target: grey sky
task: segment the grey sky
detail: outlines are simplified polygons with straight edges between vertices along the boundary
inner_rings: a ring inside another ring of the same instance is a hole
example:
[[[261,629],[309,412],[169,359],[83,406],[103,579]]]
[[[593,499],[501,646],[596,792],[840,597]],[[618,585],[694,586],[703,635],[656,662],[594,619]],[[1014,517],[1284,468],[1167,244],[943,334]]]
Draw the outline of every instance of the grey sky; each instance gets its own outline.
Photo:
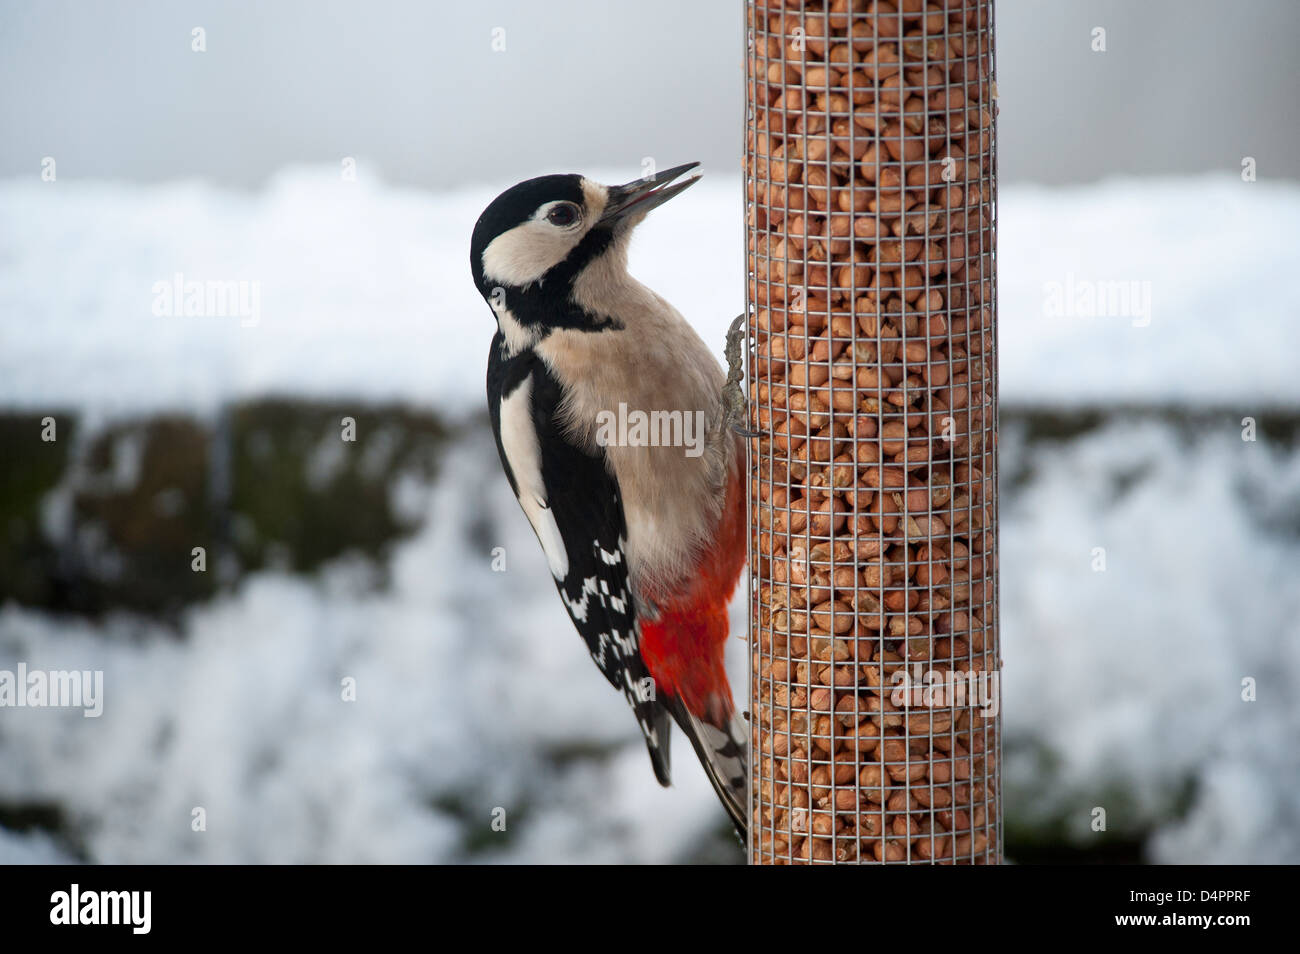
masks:
[[[8,0],[0,9],[0,176],[38,175],[42,156],[55,156],[61,180],[89,177],[150,181],[195,176],[255,186],[288,162],[337,162],[345,155],[376,164],[386,179],[431,187],[512,180],[545,171],[638,166],[647,155],[662,165],[697,158],[714,170],[737,168],[741,149],[742,0],[657,0],[653,3],[577,0],[417,3],[398,0],[107,2]],[[1300,79],[1295,50],[1300,38],[1300,4],[1289,0],[1001,0],[998,5],[1001,168],[1004,181],[1075,182],[1119,174],[1236,170],[1245,154],[1258,159],[1260,177],[1300,177]],[[1107,53],[1092,53],[1089,34],[1096,25],[1107,28]],[[191,28],[206,30],[207,52],[191,52]],[[504,27],[505,52],[492,51],[492,30]]]

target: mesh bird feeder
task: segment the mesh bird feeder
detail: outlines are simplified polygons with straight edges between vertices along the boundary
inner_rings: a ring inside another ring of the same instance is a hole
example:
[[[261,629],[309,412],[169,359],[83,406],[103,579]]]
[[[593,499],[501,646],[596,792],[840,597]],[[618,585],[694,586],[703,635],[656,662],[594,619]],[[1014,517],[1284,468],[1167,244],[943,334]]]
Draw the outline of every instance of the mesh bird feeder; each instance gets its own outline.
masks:
[[[749,855],[752,863],[996,863],[1001,861],[1000,756],[996,488],[995,66],[992,0],[748,0],[746,167],[750,400],[759,437],[751,443],[751,770]]]

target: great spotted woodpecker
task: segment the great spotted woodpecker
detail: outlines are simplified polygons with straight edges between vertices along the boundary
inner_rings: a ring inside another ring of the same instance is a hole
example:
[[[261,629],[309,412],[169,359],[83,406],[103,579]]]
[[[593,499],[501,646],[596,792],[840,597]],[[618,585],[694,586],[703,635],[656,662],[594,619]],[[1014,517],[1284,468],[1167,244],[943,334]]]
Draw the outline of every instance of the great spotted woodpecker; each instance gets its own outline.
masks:
[[[728,602],[745,563],[746,517],[744,486],[743,399],[739,386],[739,320],[732,326],[727,352],[733,372],[725,377],[717,361],[676,308],[627,273],[629,235],[647,213],[699,180],[697,175],[675,183],[695,162],[620,186],[608,187],[578,175],[549,175],[521,182],[493,200],[476,223],[471,244],[472,277],[497,319],[486,376],[490,416],[505,473],[543,549],[561,599],[599,669],[624,694],[635,713],[659,783],[670,784],[670,716],[687,736],[739,834],[745,835],[746,727],[735,711],[724,663]],[[695,423],[702,424],[700,439],[690,446],[656,439],[680,423],[682,435]],[[603,427],[615,418],[638,415],[652,427]]]

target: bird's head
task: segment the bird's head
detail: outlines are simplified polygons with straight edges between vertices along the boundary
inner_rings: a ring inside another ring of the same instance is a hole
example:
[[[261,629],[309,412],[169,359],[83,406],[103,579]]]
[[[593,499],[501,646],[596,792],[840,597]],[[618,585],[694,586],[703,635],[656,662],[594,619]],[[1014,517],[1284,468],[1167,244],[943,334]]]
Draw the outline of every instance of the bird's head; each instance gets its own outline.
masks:
[[[587,272],[625,273],[627,242],[632,230],[648,212],[697,182],[698,175],[674,182],[699,164],[692,162],[620,186],[606,186],[576,174],[543,176],[521,182],[499,195],[477,219],[471,243],[471,266],[475,283],[504,328],[503,314],[511,321],[543,333],[550,328],[608,324],[612,317],[585,313],[577,287]]]

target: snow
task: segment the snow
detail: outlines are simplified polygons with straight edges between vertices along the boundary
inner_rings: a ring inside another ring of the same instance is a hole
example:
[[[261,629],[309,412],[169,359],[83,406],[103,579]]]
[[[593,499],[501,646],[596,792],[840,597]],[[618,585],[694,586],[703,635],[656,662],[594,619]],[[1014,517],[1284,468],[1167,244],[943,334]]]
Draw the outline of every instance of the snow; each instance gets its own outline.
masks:
[[[103,669],[105,702],[102,716],[85,720],[78,711],[6,709],[0,725],[0,802],[54,802],[87,828],[89,857],[101,862],[425,862],[462,860],[462,838],[480,830],[490,860],[662,862],[684,855],[722,820],[715,797],[687,746],[678,746],[673,790],[659,789],[627,704],[599,678],[556,597],[540,550],[499,474],[490,435],[477,434],[453,456],[427,504],[425,530],[396,550],[390,589],[374,591],[363,568],[341,560],[312,581],[268,571],[251,576],[233,595],[189,612],[181,641],[147,620],[123,616],[98,625],[8,606],[0,610],[0,668]],[[506,572],[493,572],[491,552],[465,555],[471,524],[485,518],[493,545],[505,547]],[[554,772],[544,753],[576,746],[615,751],[609,762],[579,755]],[[10,835],[0,841],[0,862],[46,850]],[[491,831],[492,811],[506,809],[506,834]],[[206,810],[207,831],[191,831],[192,811]],[[356,702],[343,702],[342,679],[355,678]],[[478,498],[485,511],[468,510],[463,501]]]
[[[1095,409],[1165,405],[1219,412],[1200,424],[1116,409],[1102,426],[1066,441],[1031,443],[1014,423],[1002,432],[1002,603],[1008,815],[1071,818],[1070,838],[1086,846],[1092,807],[1106,806],[1111,830],[1152,830],[1151,858],[1160,861],[1300,861],[1300,590],[1297,586],[1300,453],[1240,437],[1241,416],[1300,404],[1300,291],[1295,282],[1300,186],[1211,178],[1111,182],[1073,189],[1003,188],[1000,213],[1001,379],[1003,409],[1065,405]],[[505,486],[489,437],[473,427],[454,445],[433,487],[398,486],[404,512],[424,514],[423,529],[393,547],[387,587],[361,562],[344,558],[310,579],[269,570],[248,576],[232,593],[188,611],[178,636],[141,617],[59,618],[11,605],[0,608],[0,666],[105,670],[103,717],[48,710],[6,710],[0,721],[0,801],[60,805],[83,844],[0,829],[0,861],[202,862],[679,861],[726,836],[715,796],[679,738],[673,789],[659,789],[624,701],[596,676],[555,595],[541,550]],[[466,251],[473,222],[496,188],[435,195],[296,168],[252,194],[191,182],[153,187],[70,181],[0,183],[0,408],[77,409],[95,418],[176,408],[206,413],[225,400],[270,394],[400,400],[475,422],[491,318],[470,284]],[[647,221],[633,249],[633,272],[676,304],[718,348],[743,296],[739,182],[713,175]],[[192,279],[261,282],[261,318],[154,316],[152,286],[179,272]],[[1151,316],[1063,317],[1048,314],[1049,283],[1149,282]],[[485,538],[506,551],[505,573],[466,543]],[[743,697],[743,643],[733,639],[733,683]],[[335,464],[324,446],[310,465],[322,480]],[[1242,701],[1246,677],[1258,680],[1258,701]],[[506,809],[507,832],[491,830],[494,808]],[[191,830],[194,808],[206,809],[207,831]],[[356,702],[342,700],[345,678],[356,679]],[[1093,571],[1094,547],[1105,547],[1106,570]],[[732,628],[742,634],[745,606],[735,604]]]
[[[1106,807],[1109,830],[1157,831],[1151,854],[1164,862],[1296,862],[1300,857],[1300,757],[1294,741],[1300,733],[1300,589],[1295,585],[1300,546],[1291,527],[1269,514],[1300,509],[1300,455],[1241,440],[1238,423],[1225,416],[1220,427],[1189,437],[1153,420],[1115,420],[1096,431],[1033,455],[1034,476],[1001,497],[1001,575],[1008,787],[1018,795],[1006,813],[1025,819],[1066,815],[1076,840],[1087,844],[1092,806]],[[1168,816],[1191,780],[1191,809],[1181,821]],[[1012,427],[1003,460],[1023,459]],[[1257,701],[1243,701],[1243,679],[1257,681]],[[1096,547],[1104,548],[1104,571],[1093,570]],[[1043,750],[1053,753],[1050,765],[1033,757]]]
[[[72,406],[105,415],[163,408],[206,410],[227,399],[272,393],[410,400],[456,413],[479,406],[481,366],[494,323],[469,278],[467,248],[474,221],[499,187],[436,194],[387,186],[373,177],[344,182],[335,168],[286,169],[259,192],[239,192],[192,181],[152,187],[98,182],[8,180],[0,186],[0,404],[38,409]],[[1290,360],[1300,346],[1300,285],[1283,279],[1300,268],[1300,186],[1223,177],[1120,181],[1068,189],[1004,186],[1000,202],[1001,385],[1004,402],[1069,404],[1152,400],[1210,404],[1300,400],[1300,381]],[[632,271],[678,306],[720,350],[727,325],[744,305],[740,181],[706,170],[706,179],[646,221],[634,241]],[[154,315],[155,283],[171,284],[178,273],[187,281],[260,283],[258,317]],[[1050,315],[1048,282],[1073,289],[1134,281],[1151,296],[1150,316],[1083,317]],[[607,182],[630,178],[627,170],[596,174]]]
[[[1067,405],[1160,402],[1219,407],[1234,403],[1296,403],[1300,398],[1300,380],[1294,372],[1294,356],[1300,352],[1300,286],[1286,279],[1300,268],[1300,184],[1245,182],[1231,175],[1166,180],[1124,180],[1065,189],[1006,188],[1000,212],[1000,386],[1009,403]],[[1046,313],[1047,284],[1141,282],[1150,296],[1150,316],[1056,317]]]
[[[622,699],[596,676],[554,593],[542,553],[500,478],[487,434],[467,436],[426,500],[424,530],[395,548],[390,588],[376,590],[365,568],[342,559],[313,580],[264,571],[248,578],[233,594],[187,614],[181,640],[142,619],[121,616],[96,625],[9,606],[0,611],[0,667],[104,669],[106,706],[100,719],[47,710],[7,710],[0,726],[0,800],[58,803],[87,833],[89,858],[117,862],[678,861],[717,834],[722,814],[689,749],[678,744],[673,789],[654,785],[643,745]],[[1033,463],[1024,481],[1004,490],[1001,541],[1008,813],[1021,823],[1072,818],[1070,836],[1086,846],[1092,807],[1106,807],[1111,830],[1155,831],[1150,854],[1159,862],[1300,860],[1300,711],[1300,592],[1294,581],[1300,543],[1279,513],[1295,514],[1300,497],[1300,455],[1242,439],[1233,419],[1215,431],[1182,435],[1157,419],[1115,420],[1079,438],[1027,453],[1020,428],[1008,426],[1002,459],[1008,476]],[[48,857],[48,839],[10,834],[0,839],[0,861]],[[494,572],[490,552],[465,554],[472,523],[507,554],[505,572]],[[733,643],[732,682],[743,695],[743,643]],[[207,832],[189,830],[194,807],[207,809]],[[507,834],[490,831],[492,811],[506,809]],[[1245,677],[1258,680],[1258,702],[1241,700]],[[341,700],[343,678],[356,679],[357,701]],[[732,629],[740,637],[745,607],[736,602]],[[1095,547],[1105,547],[1105,571],[1094,571]],[[1192,785],[1185,816],[1172,811]],[[477,831],[483,839],[475,854],[464,843]]]

